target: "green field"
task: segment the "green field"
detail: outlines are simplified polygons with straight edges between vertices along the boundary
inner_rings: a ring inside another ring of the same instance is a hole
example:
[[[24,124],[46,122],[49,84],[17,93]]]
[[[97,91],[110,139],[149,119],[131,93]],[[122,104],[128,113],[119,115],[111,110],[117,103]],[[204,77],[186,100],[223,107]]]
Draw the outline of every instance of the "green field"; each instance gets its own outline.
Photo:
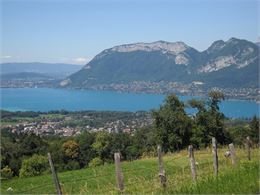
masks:
[[[144,194],[185,194],[189,193],[198,194],[218,194],[222,193],[233,194],[259,194],[259,153],[257,149],[252,150],[252,160],[249,162],[246,158],[245,150],[237,149],[236,152],[239,159],[238,165],[232,169],[231,161],[223,156],[225,149],[219,149],[219,174],[217,178],[213,175],[212,156],[211,150],[207,150],[195,151],[195,158],[198,163],[197,168],[198,179],[196,183],[192,182],[191,177],[189,162],[187,151],[165,155],[163,159],[167,178],[167,187],[164,191],[159,183],[157,158],[153,157],[145,158],[130,162],[123,162],[122,167],[124,178],[125,188],[124,193],[127,194],[139,193]],[[115,169],[114,164],[108,164],[103,166],[59,173],[58,174],[62,188],[63,194],[118,194],[115,177]],[[28,178],[15,178],[11,180],[1,181],[1,194],[56,194],[55,188],[50,174],[41,176]],[[10,186],[14,191],[6,191]]]

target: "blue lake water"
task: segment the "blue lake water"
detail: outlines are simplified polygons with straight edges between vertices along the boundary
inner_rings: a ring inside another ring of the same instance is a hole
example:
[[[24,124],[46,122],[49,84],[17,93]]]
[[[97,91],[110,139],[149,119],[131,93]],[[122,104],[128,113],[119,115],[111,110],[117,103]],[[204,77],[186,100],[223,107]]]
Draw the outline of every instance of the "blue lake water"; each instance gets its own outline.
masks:
[[[72,111],[87,110],[91,110],[122,111],[133,111],[157,109],[163,102],[165,95],[149,94],[122,93],[110,91],[100,91],[78,90],[57,89],[43,88],[21,88],[19,89],[7,88],[0,89],[1,95],[1,109],[4,109],[12,111],[46,111],[63,109]],[[222,102],[220,106],[221,111],[227,116],[236,118],[241,117],[251,117],[255,115],[259,116],[259,108],[260,104],[253,101],[227,100]],[[192,96],[179,96],[180,100],[186,101],[193,98]],[[195,111],[188,109],[190,113]],[[194,98],[200,98],[199,96]]]

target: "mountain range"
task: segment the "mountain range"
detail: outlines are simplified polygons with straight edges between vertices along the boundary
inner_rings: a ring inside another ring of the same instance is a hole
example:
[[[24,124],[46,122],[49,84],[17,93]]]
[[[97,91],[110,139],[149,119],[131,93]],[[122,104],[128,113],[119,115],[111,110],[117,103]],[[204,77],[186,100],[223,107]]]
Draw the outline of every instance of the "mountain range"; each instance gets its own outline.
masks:
[[[22,63],[18,63],[12,62],[14,63],[4,63],[0,64],[1,74],[1,79],[4,80],[23,79],[27,80],[28,79],[47,79],[51,78],[56,79],[63,79],[74,73],[78,71],[82,68],[82,65],[67,64],[59,63],[46,63],[34,62]]]
[[[259,45],[250,41],[234,38],[232,38],[227,41],[220,40],[216,41],[208,48],[204,51],[199,51],[182,42],[174,42],[158,41],[150,43],[140,43],[120,45],[105,50],[97,55],[81,69],[68,77],[60,83],[60,86],[67,87],[87,88],[94,85],[119,83],[123,84],[137,81],[152,82],[177,82],[184,83],[199,82],[208,87],[238,88],[245,87],[259,87]]]

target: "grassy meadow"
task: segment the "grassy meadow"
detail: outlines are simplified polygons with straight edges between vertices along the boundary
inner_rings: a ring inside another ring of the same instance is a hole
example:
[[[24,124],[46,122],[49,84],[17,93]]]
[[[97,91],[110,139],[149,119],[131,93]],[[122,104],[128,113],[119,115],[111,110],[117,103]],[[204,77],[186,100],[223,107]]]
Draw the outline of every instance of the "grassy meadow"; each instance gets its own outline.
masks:
[[[167,187],[165,190],[160,186],[158,174],[158,163],[156,157],[145,157],[141,159],[130,162],[122,162],[121,166],[123,171],[125,188],[124,194],[135,194],[137,193],[146,194],[219,194],[223,193],[230,194],[259,194],[259,152],[256,148],[252,152],[252,160],[248,161],[246,157],[246,152],[242,149],[235,149],[239,160],[236,167],[232,167],[231,163],[231,159],[226,159],[223,155],[226,149],[219,149],[219,174],[217,178],[213,174],[212,154],[210,149],[195,151],[195,158],[198,163],[197,168],[198,179],[196,183],[192,182],[188,155],[186,149],[177,153],[167,154],[163,157],[167,180]],[[89,168],[73,171],[57,173],[62,187],[63,194],[118,194],[119,192],[117,188],[115,176],[115,169],[114,164],[106,164],[106,165],[93,168]],[[51,174],[47,174],[42,176],[26,178],[16,178],[9,180],[1,181],[1,194],[55,194],[56,192],[52,179]],[[7,190],[10,186],[12,190]]]

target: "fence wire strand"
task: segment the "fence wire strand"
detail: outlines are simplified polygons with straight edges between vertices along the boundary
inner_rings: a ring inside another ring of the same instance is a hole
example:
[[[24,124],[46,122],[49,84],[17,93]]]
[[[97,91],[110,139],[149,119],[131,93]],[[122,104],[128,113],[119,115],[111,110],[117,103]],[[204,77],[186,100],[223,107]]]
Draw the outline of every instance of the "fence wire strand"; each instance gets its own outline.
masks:
[[[113,172],[112,172],[108,174],[101,174],[94,176],[88,176],[75,179],[73,179],[73,182],[87,180],[94,180],[101,177],[106,177],[111,176],[116,174]],[[125,175],[130,173],[134,173],[138,171],[142,172],[146,170],[148,170],[152,172],[155,172],[154,169],[149,168],[145,167],[142,166],[142,167],[130,169],[123,169],[123,174]],[[20,192],[20,193],[24,193],[39,189],[43,188],[44,187],[54,185],[53,183],[49,183],[41,185],[28,189],[26,189]],[[71,179],[67,179],[63,180],[61,177],[60,180],[61,185],[65,184],[66,183],[71,182]],[[129,184],[126,185],[129,186]],[[137,181],[136,183],[138,183]]]
[[[154,168],[150,168],[143,166],[138,166],[138,168],[136,168],[124,169],[122,166],[122,171],[125,178],[130,174],[135,173],[136,176],[136,172],[140,172],[140,173],[144,172],[148,170],[150,172],[146,175],[142,177],[145,179],[147,177],[155,179],[157,175],[156,174],[158,170]],[[98,182],[103,180],[101,179],[97,180],[98,178],[102,178],[114,175],[115,176],[116,176],[115,172],[111,171],[110,173],[106,174],[102,174],[94,175],[96,176],[90,175],[85,177],[81,177],[76,179],[73,179],[73,183],[74,182],[76,182],[85,180],[86,182],[89,180],[96,180],[96,183],[100,183]],[[29,192],[49,186],[53,185],[54,190],[55,188],[53,183],[45,183],[45,184],[37,186],[34,187],[29,189],[25,189],[19,192],[20,193],[25,193]],[[198,167],[198,170],[203,169],[212,161],[204,161],[206,162],[202,162]],[[186,165],[176,170],[176,173],[180,172],[187,171],[190,165]],[[127,187],[140,183],[140,179],[136,181],[128,183],[128,182],[125,183],[124,186]],[[62,186],[66,183],[71,182],[72,182],[72,180],[70,179],[64,179],[60,178],[60,182]],[[109,190],[115,190],[117,186],[113,186],[111,185],[116,185],[110,181],[107,182],[113,187],[106,189]],[[177,155],[172,159],[175,160],[181,158],[183,158],[183,156],[177,156]],[[223,160],[219,160],[219,164],[223,164],[225,160],[221,159]],[[138,179],[134,177],[126,181],[132,181],[130,180]],[[163,163],[168,167],[167,165],[169,162],[167,161]],[[151,185],[151,188],[154,188],[154,185]],[[114,179],[115,184],[116,183],[116,179]],[[153,181],[154,180],[149,181],[152,183]]]

